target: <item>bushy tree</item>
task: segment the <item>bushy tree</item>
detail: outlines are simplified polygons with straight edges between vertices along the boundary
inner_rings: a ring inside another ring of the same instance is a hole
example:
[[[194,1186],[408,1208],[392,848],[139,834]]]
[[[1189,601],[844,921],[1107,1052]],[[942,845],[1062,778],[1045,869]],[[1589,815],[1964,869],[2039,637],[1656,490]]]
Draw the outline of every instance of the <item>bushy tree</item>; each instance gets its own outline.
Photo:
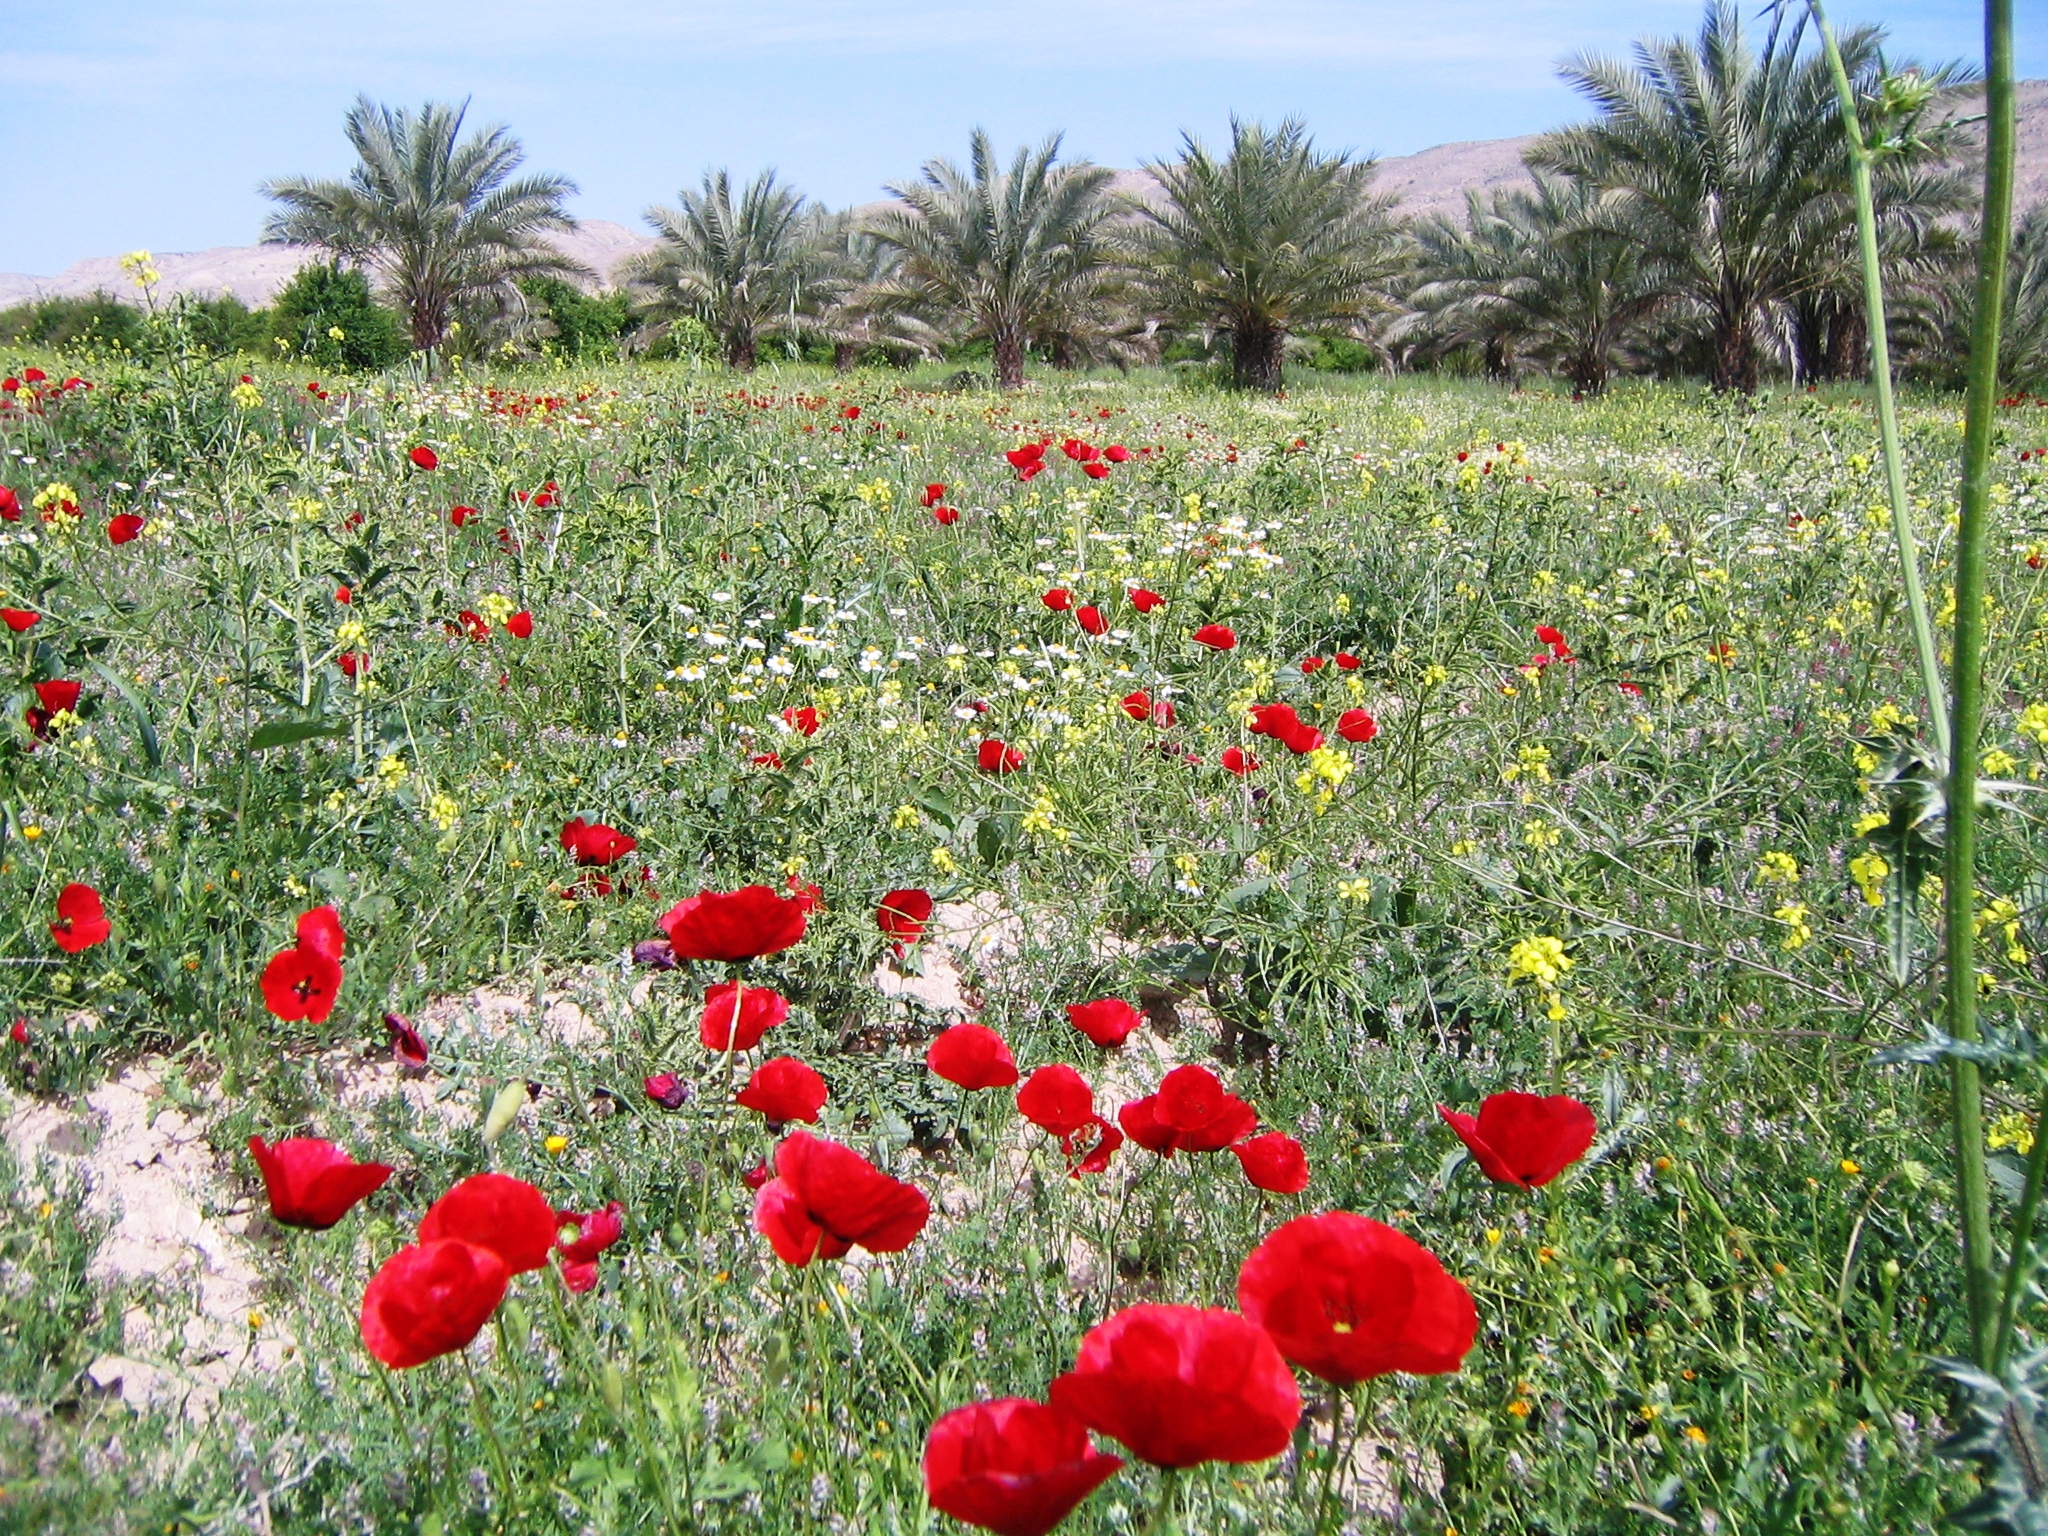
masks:
[[[346,116],[345,130],[359,161],[346,180],[280,179],[263,184],[262,193],[283,205],[265,223],[264,240],[314,246],[375,273],[407,318],[413,347],[429,352],[442,347],[462,315],[490,316],[517,304],[514,285],[521,277],[584,275],[581,268],[541,240],[544,233],[575,228],[563,201],[577,190],[573,182],[556,175],[513,176],[525,158],[521,145],[504,126],[488,126],[462,137],[466,108],[428,102],[418,113],[379,105],[361,96]]]
[[[1017,152],[1006,171],[1001,168],[985,131],[973,131],[967,170],[943,158],[927,162],[919,181],[889,186],[900,205],[880,211],[865,227],[873,239],[900,256],[896,273],[870,290],[872,304],[949,333],[958,341],[987,340],[1000,387],[1013,390],[1023,384],[1025,357],[1036,339],[1080,331],[1112,282],[1116,254],[1110,233],[1109,171],[1086,163],[1058,165],[1059,135]]]
[[[557,277],[523,278],[518,286],[543,334],[540,339],[569,360],[617,358],[621,346],[640,324],[630,294],[617,290],[590,294]]]
[[[1146,165],[1165,195],[1161,201],[1135,201],[1143,266],[1155,304],[1176,325],[1226,334],[1231,342],[1232,382],[1240,388],[1280,389],[1285,342],[1292,332],[1359,323],[1394,306],[1386,285],[1403,267],[1406,247],[1387,200],[1372,195],[1373,163],[1318,152],[1302,124],[1290,119],[1270,131],[1255,121],[1233,119],[1230,152],[1221,159],[1189,135],[1178,158]]]
[[[406,357],[408,349],[399,317],[376,301],[362,271],[335,263],[314,262],[301,267],[275,297],[270,312],[271,332],[286,354],[326,370],[377,371],[394,365]]]
[[[698,191],[682,190],[677,207],[651,207],[644,217],[657,232],[661,244],[633,264],[629,281],[648,297],[651,312],[659,318],[696,317],[718,338],[728,365],[744,372],[755,368],[761,342],[772,334],[794,335],[807,277],[806,202],[793,188],[777,185],[773,169],[762,172],[735,197],[728,171],[706,171]]]
[[[145,332],[141,311],[103,291],[88,296],[48,298],[0,311],[0,344],[41,347],[62,351],[85,351],[110,348],[133,351],[141,346]]]

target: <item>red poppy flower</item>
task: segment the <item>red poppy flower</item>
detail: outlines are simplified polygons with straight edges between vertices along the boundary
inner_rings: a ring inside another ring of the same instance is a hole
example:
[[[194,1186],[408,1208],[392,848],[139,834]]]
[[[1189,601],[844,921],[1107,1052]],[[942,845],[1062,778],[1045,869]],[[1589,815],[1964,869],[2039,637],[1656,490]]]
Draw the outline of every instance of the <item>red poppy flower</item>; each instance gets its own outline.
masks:
[[[429,1060],[429,1049],[424,1039],[410,1021],[402,1015],[394,1012],[388,1012],[383,1015],[394,1058],[401,1066],[416,1069],[425,1069]]]
[[[1018,474],[1018,479],[1023,482],[1028,482],[1042,472],[1045,466],[1041,460],[1033,460],[1019,469]]]
[[[353,679],[368,669],[369,658],[366,652],[345,652],[336,657],[336,665],[344,676]]]
[[[582,1294],[595,1287],[598,1277],[597,1258],[623,1236],[623,1205],[614,1199],[603,1207],[587,1213],[556,1211],[557,1233],[556,1248],[565,1287],[573,1293]],[[572,1229],[575,1237],[565,1235]]]
[[[940,1512],[1003,1536],[1046,1536],[1089,1494],[1124,1464],[1121,1458],[1093,1450],[1084,1424],[1061,1410],[1018,1397],[971,1404],[948,1412],[931,1425],[922,1463],[929,1504]]]
[[[1061,451],[1071,460],[1082,463],[1091,462],[1099,457],[1099,451],[1084,441],[1076,438],[1070,438],[1061,443]]]
[[[1165,605],[1166,600],[1159,594],[1143,588],[1131,588],[1128,593],[1129,600],[1140,613],[1147,613]]]
[[[1522,1188],[1539,1187],[1549,1182],[1590,1148],[1597,1129],[1591,1108],[1570,1096],[1539,1096],[1516,1091],[1487,1096],[1476,1118],[1439,1105],[1439,1113],[1467,1147],[1485,1174],[1496,1182]]]
[[[1323,733],[1301,720],[1292,706],[1284,703],[1253,706],[1248,729],[1254,734],[1266,735],[1279,741],[1297,755],[1304,755],[1315,750],[1323,744]]]
[[[1082,465],[1083,473],[1093,479],[1103,479],[1109,476],[1111,471],[1108,465],[1098,462],[1089,462]]]
[[[66,885],[59,894],[56,904],[57,920],[48,925],[53,939],[62,951],[75,954],[106,941],[111,936],[111,925],[105,916],[101,897],[93,886],[75,882]]]
[[[960,515],[958,509],[943,505],[932,508],[932,516],[935,523],[941,526],[950,526],[957,523]]]
[[[1021,472],[1030,469],[1034,474],[1041,465],[1044,449],[1042,444],[1034,443],[1025,443],[1015,449],[1006,451],[1004,456],[1009,463]]]
[[[1106,1171],[1113,1155],[1126,1139],[1123,1132],[1100,1116],[1092,1114],[1083,1126],[1061,1138],[1062,1151],[1070,1158],[1070,1177],[1077,1178],[1084,1174],[1094,1174]]]
[[[1296,1218],[1282,1225],[1254,1250],[1241,1268],[1236,1296],[1245,1317],[1264,1329],[1286,1359],[1325,1380],[1344,1387],[1388,1373],[1439,1374],[1456,1371],[1477,1335],[1476,1307],[1467,1288],[1445,1272],[1434,1254],[1393,1228],[1353,1213],[1335,1212]]]
[[[1072,598],[1069,589],[1054,588],[1047,591],[1042,595],[1041,601],[1047,609],[1057,612],[1066,612],[1072,608]]]
[[[0,519],[11,522],[20,520],[21,508],[17,493],[10,487],[0,485]]]
[[[1097,606],[1085,605],[1074,610],[1076,620],[1083,631],[1090,636],[1099,636],[1107,632],[1108,626],[1107,620]]]
[[[1156,1093],[1125,1104],[1118,1112],[1119,1123],[1133,1141],[1162,1156],[1170,1157],[1176,1150],[1193,1153],[1218,1151],[1250,1135],[1257,1125],[1257,1113],[1249,1103],[1228,1093],[1212,1072],[1200,1066],[1186,1065],[1167,1073]]]
[[[860,406],[849,405],[844,408],[841,414],[845,420],[858,420],[862,413]]]
[[[1338,736],[1348,742],[1366,744],[1378,735],[1378,724],[1371,714],[1361,709],[1349,709],[1340,714],[1336,729]]]
[[[61,679],[41,682],[34,684],[34,691],[43,710],[52,716],[65,712],[76,712],[83,686],[77,681]]]
[[[977,763],[982,772],[1000,775],[1018,771],[1025,765],[1021,751],[994,738],[982,740],[978,748]]]
[[[474,611],[464,610],[458,614],[458,620],[462,630],[472,642],[481,644],[489,640],[491,631],[489,623]]]
[[[380,1268],[365,1291],[360,1318],[361,1335],[371,1355],[389,1368],[404,1369],[464,1348],[476,1337],[504,1297],[510,1275],[502,1261],[492,1251],[461,1241],[429,1241],[399,1249]]]
[[[752,755],[749,760],[752,765],[771,771],[780,771],[784,766],[783,761],[777,753],[771,751]]]
[[[1114,463],[1123,463],[1129,461],[1132,456],[1128,448],[1121,444],[1114,444],[1103,450],[1103,457]]]
[[[1237,643],[1235,633],[1230,627],[1218,623],[1201,626],[1189,637],[1199,644],[1217,651],[1227,651],[1234,648]]]
[[[274,954],[261,976],[260,987],[267,1007],[279,1020],[323,1023],[330,1016],[343,976],[342,966],[333,956],[299,945]]]
[[[1353,654],[1345,652],[1338,652],[1334,659],[1338,669],[1345,671],[1355,671],[1362,665],[1360,658]]]
[[[797,875],[792,874],[786,877],[786,885],[791,894],[788,899],[798,902],[806,913],[823,908],[822,889],[818,884],[802,882]]]
[[[1175,722],[1176,715],[1172,702],[1164,700],[1154,702],[1144,690],[1137,690],[1120,700],[1120,709],[1134,720],[1141,721],[1151,719],[1163,727],[1171,727]]]
[[[478,509],[465,505],[457,505],[451,509],[450,518],[451,524],[457,528],[465,526],[468,521],[480,516]]]
[[[337,962],[343,959],[346,936],[336,909],[331,905],[324,905],[302,914],[296,924],[296,936],[299,946],[323,955]]]
[[[975,1023],[960,1023],[945,1030],[931,1043],[926,1056],[928,1068],[941,1078],[969,1091],[1010,1087],[1019,1081],[1019,1073],[1009,1046],[996,1031]]]
[[[534,629],[534,620],[530,611],[520,610],[505,621],[504,627],[509,634],[522,640],[530,638]]]
[[[679,1109],[690,1097],[690,1086],[671,1073],[663,1073],[647,1077],[644,1081],[644,1090],[649,1098],[666,1109]]]
[[[681,959],[736,962],[786,950],[802,939],[806,926],[806,905],[795,900],[781,898],[765,885],[750,885],[729,893],[702,892],[678,904],[660,919],[659,925],[667,934],[675,954]]]
[[[1535,626],[1534,633],[1539,642],[1552,648],[1554,653],[1561,654],[1568,648],[1565,636],[1556,628],[1546,625]]]
[[[739,983],[729,980],[707,988],[699,1028],[700,1041],[707,1050],[718,1052],[752,1050],[768,1030],[787,1021],[789,1002],[771,988],[749,986],[736,999]],[[727,1040],[736,1034],[729,1048]]]
[[[1024,1117],[1050,1134],[1064,1138],[1072,1135],[1094,1120],[1093,1089],[1073,1066],[1057,1063],[1036,1069],[1017,1093],[1017,1108]]]
[[[110,543],[117,546],[130,542],[140,535],[145,525],[145,520],[139,515],[125,512],[110,519],[106,530]]]
[[[1626,695],[1633,697],[1641,697],[1643,693],[1641,686],[1629,680],[1622,680],[1617,685],[1620,691]]]
[[[780,718],[797,734],[806,738],[814,736],[820,727],[820,714],[814,706],[784,708]]]
[[[1312,656],[1304,659],[1300,664],[1299,669],[1304,675],[1311,675],[1323,668],[1327,664],[1323,658]]]
[[[334,600],[338,605],[347,606],[352,605],[353,595],[351,587],[347,585],[337,586],[334,596]]]
[[[482,1173],[460,1181],[430,1207],[420,1223],[420,1242],[455,1239],[486,1249],[497,1256],[511,1275],[543,1268],[556,1242],[559,1227],[552,1209],[537,1187],[503,1173]]]
[[[856,1152],[800,1130],[781,1142],[775,1153],[775,1177],[760,1188],[756,1198],[754,1225],[784,1262],[803,1268],[815,1258],[840,1258],[856,1245],[876,1254],[902,1251],[917,1237],[929,1219],[929,1203],[920,1189],[881,1172]]]
[[[894,940],[897,953],[901,955],[906,947],[922,942],[934,908],[933,898],[926,890],[914,888],[902,888],[886,892],[875,914],[878,926],[883,933]]]
[[[603,823],[587,823],[581,816],[564,823],[559,836],[561,847],[571,853],[578,866],[602,867],[611,865],[637,848],[637,840]]]
[[[1298,1194],[1308,1186],[1310,1172],[1304,1150],[1295,1138],[1280,1132],[1271,1132],[1236,1143],[1229,1148],[1239,1161],[1246,1178],[1255,1188],[1272,1193]]]
[[[422,443],[409,450],[408,457],[417,468],[424,471],[432,471],[437,469],[439,461],[436,452],[430,447]]]
[[[756,1068],[734,1101],[742,1107],[760,1112],[772,1124],[797,1121],[816,1124],[820,1110],[829,1097],[829,1091],[821,1075],[795,1057],[775,1057]]]
[[[1120,998],[1107,997],[1088,1002],[1068,1005],[1065,1010],[1070,1022],[1094,1044],[1101,1047],[1119,1046],[1142,1022],[1142,1016],[1136,1008]]]
[[[18,1046],[27,1047],[30,1042],[30,1033],[27,1018],[18,1016],[13,1022],[9,1030],[10,1039]]]
[[[930,483],[924,487],[921,504],[927,508],[934,507],[943,501],[947,487],[942,483]]]
[[[1121,1442],[1139,1457],[1160,1466],[1182,1468],[1210,1461],[1246,1463],[1266,1460],[1285,1450],[1301,1414],[1301,1400],[1294,1376],[1267,1333],[1234,1312],[1186,1306],[1138,1304],[1116,1314],[1084,1335],[1073,1371],[1056,1378],[1049,1393],[1053,1406],[1067,1411],[1090,1428]]]
[[[1221,765],[1228,771],[1239,776],[1245,776],[1261,767],[1256,758],[1236,747],[1225,748],[1220,757]]]
[[[292,1138],[267,1146],[260,1136],[252,1135],[247,1143],[262,1175],[273,1219],[285,1225],[315,1230],[331,1229],[357,1203],[384,1185],[395,1169],[382,1163],[356,1163],[343,1149],[326,1139]]]
[[[0,608],[0,621],[4,621],[8,629],[16,633],[24,632],[39,622],[41,615],[34,611],[11,608]]]

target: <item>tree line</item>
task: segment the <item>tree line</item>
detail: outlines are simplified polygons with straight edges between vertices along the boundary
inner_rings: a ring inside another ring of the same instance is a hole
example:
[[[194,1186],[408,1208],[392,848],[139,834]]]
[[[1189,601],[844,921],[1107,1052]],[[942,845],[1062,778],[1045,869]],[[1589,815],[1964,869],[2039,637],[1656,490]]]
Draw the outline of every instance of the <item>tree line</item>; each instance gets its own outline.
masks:
[[[1618,373],[1705,377],[1720,389],[1753,390],[1768,376],[1811,382],[1861,376],[1867,367],[1849,158],[1828,67],[1794,23],[1753,35],[1729,0],[1711,0],[1697,36],[1641,42],[1626,60],[1582,54],[1561,69],[1596,111],[1590,121],[1541,136],[1526,154],[1530,184],[1468,195],[1462,214],[1409,220],[1376,187],[1373,161],[1320,149],[1301,123],[1236,121],[1218,150],[1192,137],[1122,187],[1107,168],[1062,158],[1057,134],[1004,158],[977,129],[965,165],[937,157],[870,210],[828,210],[764,171],[743,185],[722,169],[645,215],[659,244],[615,274],[619,290],[592,294],[590,274],[546,242],[572,227],[568,178],[523,172],[520,142],[501,126],[466,132],[463,108],[431,103],[416,112],[359,99],[345,121],[359,163],[344,180],[282,178],[262,188],[277,204],[264,238],[315,247],[333,258],[324,283],[374,281],[416,352],[706,350],[747,371],[766,355],[829,356],[838,363],[984,355],[1000,387],[1017,388],[1030,361],[1058,368],[1185,360],[1213,366],[1241,389],[1278,390],[1287,358],[1317,346],[1368,366],[1552,375],[1595,395]],[[1976,79],[1958,67],[1889,62],[1878,27],[1840,37],[1866,141],[1879,147],[1875,197],[1900,364],[1930,382],[1952,382],[1965,358],[1974,244],[1973,134],[1963,106]],[[2013,387],[2048,386],[2048,218],[2035,211],[2016,237],[2005,370]],[[314,317],[303,340],[310,352],[327,339]]]

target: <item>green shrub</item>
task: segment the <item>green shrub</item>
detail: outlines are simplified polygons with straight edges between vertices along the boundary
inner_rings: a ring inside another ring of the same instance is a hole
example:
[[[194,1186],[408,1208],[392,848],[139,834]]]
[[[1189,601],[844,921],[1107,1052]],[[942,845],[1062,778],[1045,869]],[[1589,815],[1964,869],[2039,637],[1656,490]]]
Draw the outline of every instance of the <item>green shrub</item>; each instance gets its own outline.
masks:
[[[616,359],[621,342],[638,330],[641,322],[632,311],[630,297],[617,289],[589,295],[562,279],[543,277],[523,280],[518,287],[547,329],[542,348],[572,360]]]
[[[277,296],[271,310],[271,334],[289,355],[329,370],[373,371],[396,365],[409,350],[398,316],[375,301],[364,273],[333,263],[313,263],[301,268]]]
[[[143,312],[102,291],[83,297],[52,297],[0,311],[0,345],[47,348],[60,351],[137,349],[143,339]]]

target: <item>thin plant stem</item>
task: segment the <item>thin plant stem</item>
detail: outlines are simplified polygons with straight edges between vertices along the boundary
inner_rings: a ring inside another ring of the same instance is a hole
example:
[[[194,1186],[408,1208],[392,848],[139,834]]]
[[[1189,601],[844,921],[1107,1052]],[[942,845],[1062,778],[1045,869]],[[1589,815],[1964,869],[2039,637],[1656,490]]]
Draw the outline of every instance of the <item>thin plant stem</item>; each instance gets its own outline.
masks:
[[[2048,1087],[2044,1091],[2036,1112],[2034,1141],[2029,1156],[2023,1193],[2015,1218],[1998,1321],[1988,1368],[1995,1374],[2001,1370],[2008,1350],[2020,1300],[2035,1263],[2033,1231],[2048,1165]]]
[[[484,1397],[481,1384],[475,1374],[468,1349],[456,1351],[469,1386],[474,1417],[491,1450],[500,1474],[505,1512],[508,1517],[516,1510],[516,1486],[509,1460]]]
[[[1939,749],[1946,756],[1950,749],[1951,729],[1935,631],[1921,581],[1917,541],[1912,524],[1892,374],[1872,174],[1874,154],[1864,139],[1854,90],[1820,0],[1807,0],[1833,78],[1849,155],[1859,243],[1872,374],[1893,532],[1899,553],[1901,576],[1926,703]]]
[[[1168,1467],[1161,1469],[1159,1498],[1142,1531],[1142,1536],[1174,1536],[1178,1531],[1177,1511],[1179,1487],[1179,1469]]]
[[[1997,398],[2001,321],[2011,230],[2015,129],[2010,0],[1986,0],[1987,111],[1985,189],[1965,416],[1960,518],[1956,549],[1952,730],[1947,789],[1945,896],[1947,1034],[1959,1043],[1978,1041],[1974,869],[1977,829],[1977,752],[1983,709],[1984,583],[1990,516],[1990,458]],[[1983,1122],[1983,1091],[1979,1064],[1958,1055],[1950,1058],[1952,1109],[1966,1289],[1974,1361],[1990,1364],[1997,1311]]]

